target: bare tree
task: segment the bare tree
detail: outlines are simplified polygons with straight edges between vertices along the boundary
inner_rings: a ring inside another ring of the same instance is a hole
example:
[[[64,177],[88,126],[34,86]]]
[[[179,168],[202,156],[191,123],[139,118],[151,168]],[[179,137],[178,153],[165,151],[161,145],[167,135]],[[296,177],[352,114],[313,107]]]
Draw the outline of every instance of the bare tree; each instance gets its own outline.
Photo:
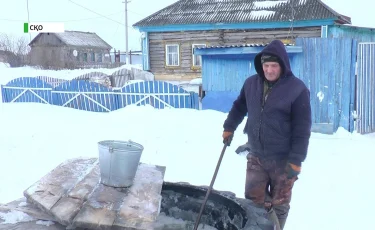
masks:
[[[22,66],[29,62],[27,60],[27,55],[29,51],[28,45],[27,41],[25,37],[18,37],[10,36],[4,33],[0,33],[0,50],[5,57],[5,61],[9,63],[11,67],[17,67]]]

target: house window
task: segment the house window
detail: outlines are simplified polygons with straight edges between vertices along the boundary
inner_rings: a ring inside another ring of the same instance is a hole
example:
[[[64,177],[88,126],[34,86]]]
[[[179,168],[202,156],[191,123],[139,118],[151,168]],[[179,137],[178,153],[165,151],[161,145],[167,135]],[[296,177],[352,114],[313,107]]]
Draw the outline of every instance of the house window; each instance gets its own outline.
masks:
[[[96,61],[101,62],[102,62],[102,53],[98,53],[98,58],[97,56],[98,60]]]
[[[91,57],[91,61],[94,62],[95,62],[95,54],[96,53],[92,52]]]
[[[83,61],[86,62],[87,62],[88,54],[87,53],[83,53]]]
[[[180,57],[179,50],[179,45],[177,44],[169,44],[167,45],[166,46],[166,66],[179,66],[179,55]]]
[[[193,44],[192,47],[192,60],[193,66],[201,66],[202,64],[202,59],[200,55],[195,55],[193,54],[194,48],[199,48],[206,47],[206,45],[204,44]]]

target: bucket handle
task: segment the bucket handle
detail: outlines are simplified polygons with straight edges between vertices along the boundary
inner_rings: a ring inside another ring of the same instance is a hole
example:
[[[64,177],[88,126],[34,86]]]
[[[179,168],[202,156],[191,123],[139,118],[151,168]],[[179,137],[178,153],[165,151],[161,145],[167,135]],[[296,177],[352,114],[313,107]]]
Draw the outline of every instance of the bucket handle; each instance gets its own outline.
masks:
[[[129,139],[128,142],[127,147],[132,147],[132,143],[135,143]],[[109,149],[107,150],[111,153],[115,152],[114,151],[114,148],[112,147],[108,147]]]
[[[133,143],[129,138],[127,146],[130,147],[132,147],[132,143]]]

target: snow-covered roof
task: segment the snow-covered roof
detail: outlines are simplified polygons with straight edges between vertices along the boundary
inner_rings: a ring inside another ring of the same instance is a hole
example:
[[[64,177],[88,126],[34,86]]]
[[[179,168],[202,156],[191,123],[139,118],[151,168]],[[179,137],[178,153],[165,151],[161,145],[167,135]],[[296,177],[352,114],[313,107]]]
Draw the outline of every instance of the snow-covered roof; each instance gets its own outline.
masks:
[[[147,17],[133,25],[137,27],[153,26],[193,24],[228,23],[268,22],[275,21],[281,21],[300,20],[329,19],[335,18],[338,23],[351,23],[351,19],[336,12],[319,0],[181,0]]]
[[[91,46],[103,48],[110,48],[112,47],[108,44],[95,33],[88,32],[74,31],[66,31],[63,33],[56,33],[56,36],[68,45],[77,46]]]
[[[63,43],[69,46],[86,47],[92,47],[105,49],[109,49],[113,48],[95,33],[90,32],[74,31],[66,31],[63,33],[50,33],[50,35],[52,34],[56,36]],[[29,46],[30,45],[35,41],[36,41],[41,34],[39,34],[30,42]]]

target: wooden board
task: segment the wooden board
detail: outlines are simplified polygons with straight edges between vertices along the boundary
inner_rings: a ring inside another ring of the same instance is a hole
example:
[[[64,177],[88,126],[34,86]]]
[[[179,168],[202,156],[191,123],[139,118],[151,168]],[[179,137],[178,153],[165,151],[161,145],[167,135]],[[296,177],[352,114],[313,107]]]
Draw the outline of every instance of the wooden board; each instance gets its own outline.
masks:
[[[34,219],[26,222],[24,221],[16,223],[4,223],[0,217],[0,230],[65,230],[68,228],[65,226],[60,224],[51,216],[42,211],[34,205],[28,203],[25,197],[16,200],[9,203],[0,205],[0,213],[5,213],[18,211],[28,215]],[[77,228],[74,230],[85,230],[83,229]]]
[[[114,223],[114,226],[124,227],[132,229],[152,229],[152,224],[156,219],[160,212],[160,208],[162,196],[161,195],[163,180],[165,169],[164,167],[155,167],[147,165],[142,165],[142,172],[144,173],[138,175],[139,179],[138,178],[139,183],[129,189],[126,197],[123,202],[122,206],[121,206],[116,219]]]
[[[155,221],[160,211],[162,185],[165,171],[165,167],[142,164],[139,165],[132,187],[126,188],[117,188],[106,186],[100,183],[100,172],[99,163],[97,158],[91,158],[87,159],[77,158],[65,162],[57,167],[33,185],[23,192],[28,201],[45,212],[61,224],[67,226],[80,228],[103,229],[109,229],[113,227],[117,229],[150,229],[151,224]]]
[[[116,226],[116,229],[152,229],[151,226],[159,214],[161,201],[161,193],[165,168],[151,165],[141,164],[135,176],[134,183],[129,189],[123,189],[110,187],[100,184],[96,187],[75,218],[72,225],[76,227],[98,229],[109,229]]]
[[[80,210],[83,204],[90,194],[95,186],[99,183],[100,171],[99,165],[96,161],[95,165],[89,173],[73,188],[69,191],[68,195],[63,197],[53,206],[51,210],[51,214],[62,224],[66,225],[70,225],[77,214]]]
[[[22,212],[34,218],[39,220],[52,221],[56,221],[53,217],[45,213],[38,208],[33,205],[29,203],[27,203],[25,198],[21,198],[21,199],[16,200],[9,203],[0,205],[0,212],[7,213],[7,212],[16,211]]]
[[[82,159],[84,158],[79,158],[66,161],[58,166],[30,187],[24,191],[24,195],[30,203],[34,204],[42,210],[46,212],[51,215],[53,214],[51,210],[61,198],[66,197],[68,192],[85,177],[87,173],[91,171],[94,166],[98,163],[96,158]]]

